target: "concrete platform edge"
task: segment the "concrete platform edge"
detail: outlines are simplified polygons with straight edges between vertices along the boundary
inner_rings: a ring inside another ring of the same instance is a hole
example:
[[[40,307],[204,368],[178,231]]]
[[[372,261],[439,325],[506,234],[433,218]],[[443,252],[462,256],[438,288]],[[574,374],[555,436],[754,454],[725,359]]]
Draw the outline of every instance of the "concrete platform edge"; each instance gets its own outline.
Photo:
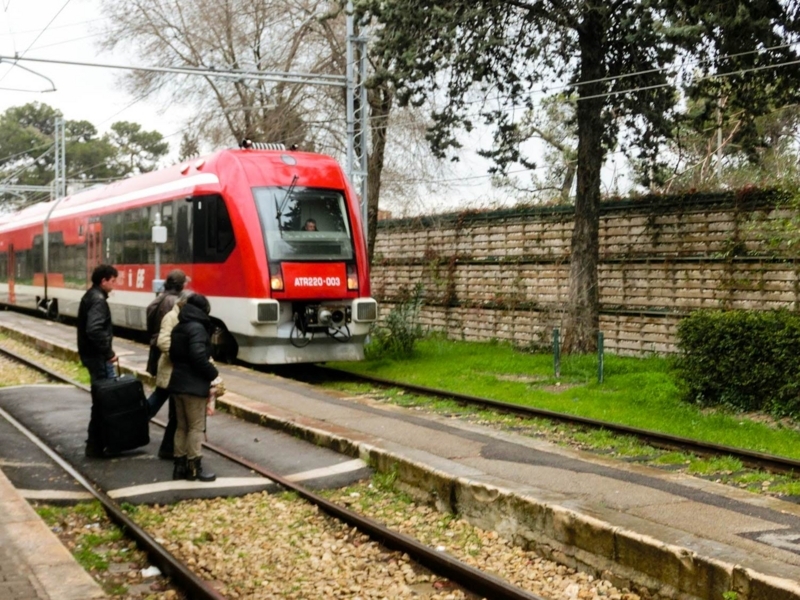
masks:
[[[3,509],[0,519],[0,527],[4,530],[18,557],[33,573],[38,588],[50,598],[62,600],[81,600],[107,598],[100,586],[77,562],[67,549],[28,503],[13,486],[4,474],[0,470],[0,499]]]
[[[396,471],[401,489],[421,500],[434,503],[438,509],[460,515],[476,526],[495,531],[519,544],[561,564],[609,579],[620,588],[641,589],[677,600],[720,600],[725,592],[736,591],[739,600],[800,600],[800,585],[790,580],[777,578],[701,555],[684,548],[624,529],[554,504],[543,502],[502,485],[497,485],[462,474],[466,467],[439,457],[426,457],[425,462],[380,447],[367,436],[306,418],[299,418],[230,392],[217,402],[233,414],[252,422],[283,431],[350,456],[360,458],[381,472]],[[430,464],[438,464],[443,468],[431,468]]]

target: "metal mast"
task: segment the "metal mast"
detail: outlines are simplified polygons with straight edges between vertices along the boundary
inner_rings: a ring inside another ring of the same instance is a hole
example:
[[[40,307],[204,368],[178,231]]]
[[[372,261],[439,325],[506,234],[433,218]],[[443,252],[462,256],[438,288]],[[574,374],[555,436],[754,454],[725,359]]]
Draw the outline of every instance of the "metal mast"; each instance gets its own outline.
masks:
[[[368,238],[368,193],[367,183],[368,167],[367,163],[368,151],[368,115],[367,92],[365,85],[367,69],[366,37],[357,36],[352,1],[348,0],[346,8],[346,24],[347,32],[346,55],[347,151],[346,169],[352,185],[360,199],[365,240]]]
[[[54,163],[55,175],[53,186],[54,200],[43,223],[43,262],[44,296],[39,301],[39,308],[49,313],[48,281],[49,267],[49,221],[53,212],[58,205],[66,196],[65,144],[66,146],[65,124],[63,118],[57,117],[55,121],[55,159]]]

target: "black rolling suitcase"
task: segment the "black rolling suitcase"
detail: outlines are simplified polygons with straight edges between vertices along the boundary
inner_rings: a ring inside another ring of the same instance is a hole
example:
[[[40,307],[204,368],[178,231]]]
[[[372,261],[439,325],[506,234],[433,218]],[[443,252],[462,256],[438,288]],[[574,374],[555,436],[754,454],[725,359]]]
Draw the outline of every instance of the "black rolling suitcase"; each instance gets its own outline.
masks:
[[[98,380],[91,385],[93,419],[97,421],[96,430],[99,436],[99,443],[106,453],[113,454],[144,446],[149,443],[149,411],[142,383],[132,375],[126,374],[109,379]]]

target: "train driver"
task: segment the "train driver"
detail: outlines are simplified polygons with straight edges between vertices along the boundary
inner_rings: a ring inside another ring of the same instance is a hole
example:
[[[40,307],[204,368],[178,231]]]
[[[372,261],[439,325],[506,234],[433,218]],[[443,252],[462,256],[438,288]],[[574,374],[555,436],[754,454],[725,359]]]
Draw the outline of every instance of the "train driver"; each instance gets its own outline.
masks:
[[[303,228],[305,231],[317,231],[317,226],[316,221],[312,218],[310,218],[306,220],[306,221]]]

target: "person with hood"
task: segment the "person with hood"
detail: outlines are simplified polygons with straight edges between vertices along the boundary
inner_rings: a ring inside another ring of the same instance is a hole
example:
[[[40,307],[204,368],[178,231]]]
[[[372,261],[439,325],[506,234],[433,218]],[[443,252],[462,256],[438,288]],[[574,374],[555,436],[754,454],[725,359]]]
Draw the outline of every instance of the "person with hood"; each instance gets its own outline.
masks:
[[[169,357],[172,363],[172,371],[169,382],[169,390],[175,397],[177,427],[174,438],[174,462],[173,479],[199,480],[206,482],[215,481],[216,475],[203,470],[201,463],[201,450],[205,427],[207,404],[211,389],[211,382],[218,378],[219,374],[211,359],[211,334],[213,327],[210,317],[210,304],[203,294],[191,294],[178,314],[178,323],[171,332],[171,341],[169,347]]]
[[[156,377],[156,386],[147,400],[151,418],[155,416],[165,402],[169,399],[168,423],[157,455],[161,458],[173,460],[173,445],[174,433],[177,425],[174,402],[171,398],[167,387],[169,380],[169,374],[160,377],[160,360],[163,352],[168,352],[169,343],[164,351],[158,343],[162,323],[165,316],[172,311],[189,279],[183,271],[177,268],[169,273],[165,281],[163,291],[148,306],[146,310],[147,320],[147,330],[150,337],[150,349],[146,371]]]

